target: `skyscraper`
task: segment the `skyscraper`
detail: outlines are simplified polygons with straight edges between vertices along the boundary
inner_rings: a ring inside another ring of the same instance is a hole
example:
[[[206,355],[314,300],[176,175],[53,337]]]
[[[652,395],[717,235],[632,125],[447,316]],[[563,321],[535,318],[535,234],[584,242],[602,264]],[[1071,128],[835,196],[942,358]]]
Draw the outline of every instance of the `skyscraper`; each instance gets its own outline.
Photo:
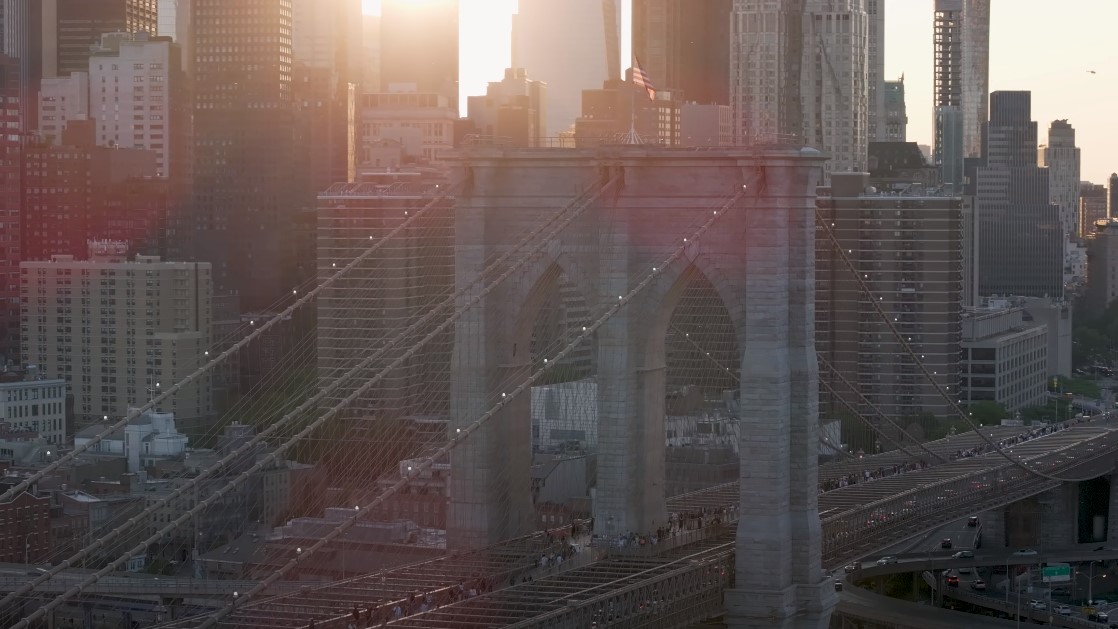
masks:
[[[102,34],[116,32],[136,33],[145,32],[155,36],[158,30],[158,0],[50,0],[57,3],[56,24],[56,68],[45,68],[47,77],[87,71],[91,49],[100,43]],[[44,55],[44,59],[49,59],[50,55]]]
[[[904,76],[896,81],[884,81],[880,89],[881,99],[883,107],[880,111],[878,122],[879,141],[888,142],[907,142],[907,124],[908,120],[905,96]]]
[[[701,3],[690,0],[634,0],[632,7],[632,23],[633,51],[642,68],[654,81],[657,86],[679,91],[683,101],[704,104],[729,104],[730,14],[733,0],[705,0]]]
[[[383,0],[381,12],[381,91],[388,92],[393,84],[415,84],[419,93],[436,93],[446,96],[454,109],[458,110],[459,55],[459,0],[426,0],[422,2],[407,0]]]
[[[935,164],[941,167],[944,183],[962,185],[962,159],[982,155],[983,145],[981,130],[988,113],[990,0],[936,0],[934,19],[934,60]]]
[[[999,92],[990,95],[990,122],[985,126],[986,146],[983,157],[985,164],[977,169],[975,203],[979,221],[979,294],[983,296],[1023,296],[1059,299],[1063,297],[1064,239],[1059,207],[1050,201],[1048,170],[1037,166],[1036,122],[1031,120],[1031,93],[1018,91]]]
[[[497,136],[510,139],[513,147],[532,147],[543,146],[542,140],[547,137],[546,122],[546,84],[529,78],[526,70],[518,68],[507,68],[502,81],[490,82],[485,96],[470,96],[468,100],[469,118],[478,133],[484,136]]]
[[[292,102],[292,13],[291,0],[222,0],[215,2],[193,1],[190,6],[194,93],[194,191],[192,207],[179,229],[178,240],[185,240],[190,258],[213,263],[215,294],[237,293],[240,297],[242,310],[268,308],[277,298],[291,292],[295,268],[301,262],[290,255],[296,205],[292,189],[294,153]],[[237,24],[236,33],[230,33],[229,24]]]
[[[742,142],[765,141],[775,135],[788,134],[802,136],[809,145],[825,151],[832,157],[825,169],[829,172],[865,170],[869,133],[868,73],[867,68],[869,28],[865,0],[797,0],[775,3],[764,0],[735,0],[732,19],[738,27],[731,36],[731,89],[738,140]]]
[[[1108,216],[1113,217],[1118,217],[1118,173],[1113,173],[1108,179]]]
[[[1043,166],[1048,167],[1050,182],[1050,201],[1060,207],[1060,222],[1065,235],[1073,236],[1078,233],[1078,220],[1077,213],[1079,202],[1080,168],[1080,151],[1075,142],[1075,129],[1065,120],[1056,120],[1051,123],[1048,135],[1048,145],[1042,150]]]
[[[55,49],[50,41],[44,42],[44,38],[51,29],[44,28],[43,17],[43,3],[39,0],[3,0],[4,54],[17,60],[19,64],[19,79],[20,133],[26,133],[37,128],[38,95],[42,78],[52,76],[44,73],[44,60],[42,52]]]
[[[904,137],[898,140],[890,132],[889,122],[886,117],[887,100],[888,96],[884,76],[885,38],[885,0],[866,0],[866,10],[868,18],[868,29],[867,83],[868,91],[870,141],[904,141]],[[901,92],[903,107],[903,78]]]
[[[567,0],[560,3],[553,0],[520,0],[518,12],[513,19],[513,67],[523,68],[536,80],[542,81],[547,87],[547,129],[549,134],[556,136],[569,129],[580,115],[583,90],[600,89],[607,79],[620,79],[620,0]],[[388,63],[388,55],[383,54],[384,65]],[[659,81],[658,77],[652,76],[654,82]]]
[[[19,265],[22,259],[21,242],[22,200],[21,171],[23,135],[11,133],[0,135],[0,220],[4,221],[0,229],[0,359],[18,361],[20,344],[20,286]],[[0,53],[0,123],[6,129],[19,129],[21,122],[20,91],[21,85],[19,60]]]

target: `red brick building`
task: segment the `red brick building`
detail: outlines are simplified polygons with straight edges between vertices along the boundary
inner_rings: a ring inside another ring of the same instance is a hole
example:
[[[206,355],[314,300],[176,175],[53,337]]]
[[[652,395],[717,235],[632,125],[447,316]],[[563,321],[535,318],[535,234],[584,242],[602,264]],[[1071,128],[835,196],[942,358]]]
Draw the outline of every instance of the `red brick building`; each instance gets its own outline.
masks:
[[[36,563],[45,561],[50,554],[50,501],[48,497],[37,497],[27,492],[23,492],[6,502],[0,502],[0,562],[9,563]]]

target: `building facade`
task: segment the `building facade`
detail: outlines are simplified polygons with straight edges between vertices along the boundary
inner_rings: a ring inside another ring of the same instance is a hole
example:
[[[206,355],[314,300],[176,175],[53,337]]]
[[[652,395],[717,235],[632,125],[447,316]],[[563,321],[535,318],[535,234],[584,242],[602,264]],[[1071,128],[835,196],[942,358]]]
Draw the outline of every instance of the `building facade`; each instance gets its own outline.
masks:
[[[412,84],[415,91],[440,95],[446,99],[457,118],[459,93],[459,0],[428,0],[424,2],[413,2],[409,0],[383,0],[381,4],[380,36],[381,64],[381,92],[393,91],[393,85]]]
[[[730,41],[732,0],[706,0],[702,2],[683,0],[635,0],[632,4],[632,22],[633,54],[658,88],[665,88],[675,91],[683,101],[707,105],[729,105]]]
[[[447,97],[432,93],[398,92],[394,93],[366,94],[361,97],[360,110],[360,151],[358,162],[364,167],[375,161],[374,150],[377,143],[383,140],[393,140],[400,143],[405,156],[413,162],[435,162],[454,147],[454,127],[456,116]]]
[[[1118,220],[1104,218],[1095,221],[1085,235],[1088,263],[1087,283],[1082,302],[1083,315],[1088,318],[1100,317],[1107,308],[1118,296]]]
[[[869,188],[869,176],[861,173],[835,174],[818,201],[823,220],[831,225],[835,237],[896,327],[919,357],[908,356],[840,256],[824,230],[817,239],[816,270],[816,349],[823,360],[819,376],[835,392],[824,396],[821,411],[835,417],[847,414],[847,403],[868,416],[874,416],[867,400],[892,419],[930,414],[941,417],[951,414],[950,404],[941,397],[937,387],[953,392],[958,390],[963,289],[962,266],[962,199],[921,190],[899,195],[878,192]],[[917,366],[917,359],[935,376],[935,385],[927,381]],[[843,379],[858,390],[850,390]]]
[[[1108,201],[1108,192],[1104,186],[1087,182],[1080,182],[1078,189],[1079,194],[1078,213],[1078,233],[1086,239],[1096,234],[1095,227],[1097,222],[1109,218],[1107,205]]]
[[[56,71],[46,76],[65,76],[73,72],[87,72],[91,49],[101,42],[102,34],[120,32],[133,34],[144,33],[155,35],[158,31],[158,0],[53,0],[56,4],[56,39],[57,49],[55,53]],[[45,59],[50,59],[49,54],[44,54]]]
[[[868,58],[870,29],[865,0],[841,0],[837,2],[810,0],[800,3],[779,3],[766,0],[735,0],[732,19],[737,26],[731,36],[731,96],[735,119],[736,138],[739,143],[765,142],[786,135],[802,137],[808,145],[820,149],[830,156],[824,172],[857,172],[865,169],[870,135],[869,118]]]
[[[885,0],[865,0],[868,24],[867,82],[869,117],[869,142],[892,141],[906,141],[902,135],[899,140],[895,134],[890,132],[887,116],[887,88],[884,76],[885,41]],[[902,103],[903,101],[903,84],[902,86]]]
[[[680,105],[680,145],[693,147],[704,146],[732,146],[734,141],[734,131],[732,110],[729,106],[712,104],[706,105],[690,102],[685,102]]]
[[[1048,144],[1041,150],[1041,166],[1048,168],[1050,181],[1049,185],[1050,201],[1059,207],[1061,228],[1066,236],[1080,235],[1078,216],[1080,176],[1080,151],[1075,142],[1075,129],[1065,120],[1052,121],[1048,134]]]
[[[63,140],[63,133],[69,120],[88,120],[90,116],[90,88],[88,71],[70,73],[67,77],[43,79],[39,96],[39,133],[42,140],[50,144],[61,145]]]
[[[298,209],[292,81],[292,0],[223,0],[219,2],[190,2],[190,51],[193,92],[193,196],[189,212],[183,212],[174,237],[183,250],[174,252],[174,257],[212,263],[216,292],[238,295],[242,312],[266,309],[278,299],[291,293],[299,265],[310,262],[293,257],[295,215]],[[236,34],[229,33],[230,24],[236,24]]]
[[[650,100],[645,90],[627,81],[607,81],[600,90],[584,90],[582,115],[575,122],[575,145],[581,147],[589,147],[604,144],[624,144],[634,141],[629,132],[635,132],[639,143],[675,146],[681,145],[681,104],[669,90],[657,90],[655,100]]]
[[[480,136],[494,137],[509,141],[511,146],[523,148],[545,146],[547,136],[547,86],[542,82],[530,79],[527,71],[522,68],[507,68],[502,81],[489,83],[486,96],[469,96],[468,101],[468,118]]]
[[[33,377],[19,381],[0,382],[0,420],[19,430],[36,431],[48,444],[61,446],[67,442],[66,425],[66,408],[67,386],[65,381],[60,379],[38,379]]]
[[[985,308],[969,309],[963,318],[963,348],[961,404],[966,405],[981,401],[992,401],[1001,404],[1011,412],[1043,404],[1046,398],[1046,387],[1048,371],[1048,331],[1045,325],[1025,321],[1023,309],[1002,301],[992,301]]]
[[[100,146],[141,149],[153,151],[156,155],[156,171],[159,178],[182,177],[189,143],[185,77],[181,71],[180,48],[168,38],[154,37],[141,33],[136,35],[120,34],[106,35],[98,52],[89,58],[90,110],[96,122],[95,143]]]
[[[20,292],[19,265],[23,258],[22,249],[23,190],[22,175],[23,148],[25,140],[22,126],[20,61],[5,54],[0,54],[0,123],[6,129],[18,131],[0,135],[0,218],[4,222],[0,232],[0,358],[7,362],[18,362],[20,354]]]
[[[1060,223],[1059,207],[1051,202],[1049,171],[1037,166],[1036,123],[1031,120],[1031,98],[1029,92],[999,92],[991,93],[991,118],[985,128],[986,148],[983,154],[984,165],[976,170],[975,205],[979,221],[979,295],[988,296],[1046,297],[1057,301],[1063,298],[1064,233]]]
[[[87,423],[124,415],[131,406],[148,401],[173,384],[178,383],[204,363],[211,343],[212,277],[209,263],[163,262],[157,257],[140,257],[127,262],[113,243],[92,243],[95,250],[92,260],[76,260],[71,256],[55,256],[49,261],[22,263],[24,313],[22,321],[24,364],[36,364],[44,376],[65,380],[73,393],[75,419]],[[176,415],[179,425],[191,431],[203,428],[212,413],[210,380],[202,376],[186,386],[158,407]]]
[[[877,141],[894,142],[907,142],[907,128],[908,118],[905,98],[904,77],[902,76],[898,81],[884,81],[879,89],[881,96],[881,112],[878,118],[878,137],[883,139]]]
[[[50,500],[48,496],[37,496],[25,490],[4,502],[0,502],[0,556],[0,562],[19,564],[31,564],[45,562],[50,555]]]
[[[934,88],[935,134],[934,163],[942,169],[944,183],[962,186],[962,159],[983,154],[982,126],[988,120],[990,0],[936,0],[934,16]]]
[[[620,0],[574,0],[558,3],[551,0],[519,0],[518,11],[513,20],[513,44],[512,67],[523,68],[535,79],[547,84],[547,128],[549,135],[558,136],[570,128],[582,112],[581,99],[583,90],[600,88],[607,80],[620,78]],[[388,64],[388,57],[382,54],[382,65]],[[659,77],[652,76],[654,83]]]

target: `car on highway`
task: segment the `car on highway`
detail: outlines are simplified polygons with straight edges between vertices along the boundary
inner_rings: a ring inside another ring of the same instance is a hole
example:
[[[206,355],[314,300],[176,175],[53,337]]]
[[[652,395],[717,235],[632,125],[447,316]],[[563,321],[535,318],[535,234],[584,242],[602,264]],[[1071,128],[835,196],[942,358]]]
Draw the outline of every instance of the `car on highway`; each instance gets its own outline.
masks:
[[[1072,612],[1070,607],[1066,605],[1060,605],[1054,606],[1054,610],[1058,615],[1065,616],[1070,616]]]
[[[972,590],[979,591],[986,591],[987,587],[986,582],[981,579],[976,579],[970,583],[970,587]]]
[[[952,554],[951,558],[960,559],[973,559],[974,555],[973,551],[969,550],[961,550]]]
[[[948,538],[941,539],[940,545],[941,549],[952,549],[953,545],[952,539]]]
[[[977,527],[979,523],[979,516],[972,516],[968,518],[967,525],[969,527]]]
[[[885,556],[876,561],[877,566],[881,566],[898,563],[898,558],[895,556]]]
[[[948,574],[945,578],[946,584],[950,587],[959,587],[960,583],[960,579],[959,575],[955,574]]]
[[[1038,554],[1036,550],[1030,549],[1021,549],[1014,552],[1013,555],[1018,556],[1032,556]]]
[[[861,569],[862,565],[860,561],[855,561],[847,565],[846,565],[844,569],[847,574],[852,573]]]
[[[1047,609],[1047,604],[1043,601],[1033,599],[1029,603],[1030,609],[1034,610],[1038,610],[1042,611]]]
[[[843,582],[840,580],[835,580],[834,583],[834,587],[836,592],[840,592],[843,591]]]
[[[1088,615],[1088,620],[1092,622],[1098,622],[1103,623],[1108,622],[1109,618],[1108,613],[1101,611],[1097,611]]]

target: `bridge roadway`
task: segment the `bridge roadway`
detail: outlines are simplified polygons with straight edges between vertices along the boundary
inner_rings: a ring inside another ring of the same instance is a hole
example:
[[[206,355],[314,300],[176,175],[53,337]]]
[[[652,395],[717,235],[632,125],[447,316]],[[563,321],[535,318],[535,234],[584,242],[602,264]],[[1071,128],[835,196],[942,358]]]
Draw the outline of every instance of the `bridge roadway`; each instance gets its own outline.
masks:
[[[230,598],[233,593],[246,591],[259,583],[255,581],[198,580],[189,578],[159,577],[121,574],[102,578],[96,583],[82,589],[83,593],[110,596],[196,598]],[[0,570],[0,592],[12,592],[39,576],[34,567],[20,564],[5,564]],[[59,574],[35,589],[38,594],[59,594],[65,592],[88,576],[94,570],[70,570]],[[306,588],[313,584],[281,581],[268,588],[275,595],[292,593]]]
[[[587,627],[601,616],[614,616],[613,626],[642,626],[654,619],[660,626],[682,626],[718,612],[734,569],[734,527],[729,523],[690,533],[687,546],[624,550],[607,553],[588,548],[559,568],[542,574],[534,567],[540,555],[548,551],[547,542],[539,533],[483,551],[460,554],[257,602],[225,618],[221,627],[303,627],[313,618],[317,627],[344,627],[352,607],[391,606],[413,594],[433,593],[436,599],[483,574],[496,586],[494,591],[389,623],[399,627]],[[820,496],[825,566],[832,570],[874,551],[970,514],[1005,505],[1060,485],[1059,481],[1042,480],[992,453],[826,492]],[[1113,471],[1118,432],[1097,425],[1083,424],[1014,446],[1012,453],[1027,460],[1030,466],[1052,473],[1103,474]],[[737,482],[673,498],[668,507],[674,512],[724,508],[738,503]],[[197,619],[177,622],[176,627],[196,627]]]
[[[931,556],[927,553],[915,553],[897,556],[898,562],[882,566],[870,564],[852,574],[835,575],[844,585],[838,611],[849,617],[869,621],[886,622],[881,610],[886,610],[890,616],[897,614],[911,624],[913,616],[920,615],[919,626],[924,629],[934,629],[940,626],[969,626],[965,624],[940,625],[925,619],[964,623],[971,619],[972,626],[998,626],[995,619],[983,617],[978,621],[976,615],[926,606],[887,597],[856,586],[853,581],[864,581],[897,574],[957,570],[961,568],[980,568],[1004,566],[1032,566],[1051,563],[1080,563],[1092,561],[1118,561],[1118,549],[1107,547],[1097,550],[1099,543],[1058,549],[1039,550],[1036,555],[1015,555],[1012,551],[976,552],[974,559],[957,559],[950,556],[951,551],[944,551],[937,556]],[[1022,594],[1020,604],[1011,592],[1008,603],[1003,591],[994,595],[973,592],[964,587],[951,588],[943,587],[941,595],[981,607],[1015,615],[1019,610],[1022,617],[1062,627],[1099,629],[1103,624],[1091,622],[1080,616],[1060,616],[1049,610],[1033,610],[1028,608],[1029,596]]]

